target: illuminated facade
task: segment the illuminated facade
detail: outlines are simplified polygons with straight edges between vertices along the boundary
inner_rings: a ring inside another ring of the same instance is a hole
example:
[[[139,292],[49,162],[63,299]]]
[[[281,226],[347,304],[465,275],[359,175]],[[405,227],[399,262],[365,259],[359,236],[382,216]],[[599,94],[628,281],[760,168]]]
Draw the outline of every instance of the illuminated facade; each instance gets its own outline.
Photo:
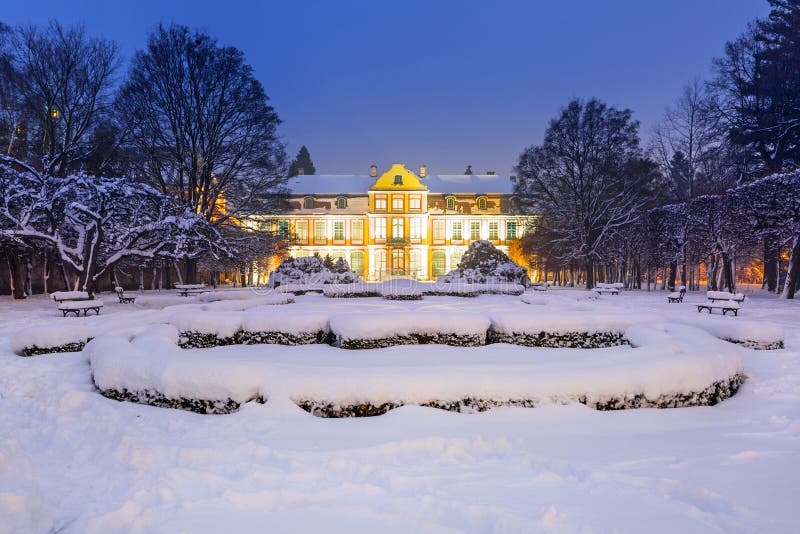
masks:
[[[369,175],[300,175],[290,181],[289,213],[271,221],[275,230],[288,239],[290,256],[299,257],[320,254],[345,259],[354,270],[366,280],[379,280],[395,277],[408,277],[424,280],[433,280],[455,268],[471,241],[480,239],[489,240],[505,252],[510,241],[519,238],[525,229],[526,217],[516,214],[511,179],[492,174],[480,175],[428,175],[424,166],[417,175],[401,164],[395,164],[382,175],[374,165]]]

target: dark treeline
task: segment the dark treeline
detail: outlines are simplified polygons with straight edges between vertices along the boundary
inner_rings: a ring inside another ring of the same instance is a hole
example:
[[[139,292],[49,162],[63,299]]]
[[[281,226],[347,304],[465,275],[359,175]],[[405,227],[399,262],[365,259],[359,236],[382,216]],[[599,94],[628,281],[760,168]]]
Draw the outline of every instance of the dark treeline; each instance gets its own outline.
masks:
[[[128,281],[142,286],[146,275],[152,287],[172,281],[193,282],[201,271],[215,283],[221,271],[240,271],[243,283],[252,273],[252,265],[265,261],[283,245],[277,235],[257,229],[244,230],[240,222],[252,214],[273,212],[281,207],[287,160],[276,130],[281,121],[240,50],[220,45],[209,36],[178,25],[158,26],[124,70],[116,44],[76,26],[68,28],[54,22],[45,27],[11,28],[0,23],[0,278],[17,299],[38,290],[81,289],[91,291]]]
[[[594,285],[597,280],[623,282],[634,288],[660,280],[663,287],[674,287],[679,283],[698,290],[701,276],[706,278],[708,289],[736,289],[736,260],[760,256],[764,288],[790,299],[800,287],[800,133],[800,0],[770,0],[771,10],[767,19],[753,22],[741,36],[725,45],[723,55],[715,60],[712,79],[690,81],[674,104],[667,108],[647,147],[640,146],[639,125],[629,110],[610,107],[596,99],[571,101],[548,126],[542,145],[528,147],[519,158],[515,188],[522,203],[534,217],[534,231],[525,236],[522,247],[544,274],[551,272],[561,283]]]

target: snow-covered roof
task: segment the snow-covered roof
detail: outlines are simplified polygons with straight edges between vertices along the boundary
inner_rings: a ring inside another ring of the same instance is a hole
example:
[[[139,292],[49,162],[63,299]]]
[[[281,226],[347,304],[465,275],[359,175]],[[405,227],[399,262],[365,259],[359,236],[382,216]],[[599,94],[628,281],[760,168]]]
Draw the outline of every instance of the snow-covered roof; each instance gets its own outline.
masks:
[[[289,180],[288,186],[292,194],[307,194],[311,195],[336,194],[361,194],[365,195],[378,178],[364,174],[356,175],[317,174],[295,176]],[[483,194],[492,193],[509,194],[513,193],[513,184],[508,176],[496,175],[467,175],[459,174],[447,175],[429,175],[420,181],[433,193],[462,193]]]

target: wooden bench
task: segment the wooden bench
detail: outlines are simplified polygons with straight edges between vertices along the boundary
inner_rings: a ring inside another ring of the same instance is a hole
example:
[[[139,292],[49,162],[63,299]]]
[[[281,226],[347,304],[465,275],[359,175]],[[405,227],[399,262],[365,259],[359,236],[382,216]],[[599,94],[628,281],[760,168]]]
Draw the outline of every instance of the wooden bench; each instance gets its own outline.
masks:
[[[78,291],[59,291],[51,294],[51,298],[55,301],[61,303],[61,302],[78,301],[92,300],[93,299],[88,292]]]
[[[707,299],[712,302],[723,301],[731,301],[739,303],[743,302],[745,299],[745,295],[741,293],[732,293],[724,291],[707,291]]]
[[[549,283],[547,282],[539,282],[531,285],[531,288],[535,291],[547,291],[549,287]]]
[[[609,293],[614,295],[618,295],[620,290],[615,284],[606,284],[598,284],[591,290],[599,294]]]
[[[714,309],[718,309],[722,311],[723,315],[725,315],[729,312],[733,312],[734,316],[738,316],[738,312],[741,306],[736,302],[732,301],[728,301],[718,304],[717,303],[699,304],[697,305],[698,313],[703,310],[707,310],[710,315]]]
[[[120,304],[135,303],[135,297],[126,297],[124,294],[124,290],[123,288],[119,286],[115,288]]]
[[[667,298],[669,303],[682,303],[686,292],[686,286],[679,286],[678,291],[669,293]]]
[[[175,287],[178,291],[178,296],[187,296],[200,294],[206,292],[205,288],[205,284],[175,284]]]
[[[64,318],[69,314],[73,313],[75,317],[79,317],[82,310],[84,312],[84,316],[88,316],[88,311],[90,310],[94,311],[96,315],[99,315],[100,310],[103,306],[103,302],[100,300],[95,299],[91,300],[82,300],[64,301],[59,304],[58,308],[62,313]]]

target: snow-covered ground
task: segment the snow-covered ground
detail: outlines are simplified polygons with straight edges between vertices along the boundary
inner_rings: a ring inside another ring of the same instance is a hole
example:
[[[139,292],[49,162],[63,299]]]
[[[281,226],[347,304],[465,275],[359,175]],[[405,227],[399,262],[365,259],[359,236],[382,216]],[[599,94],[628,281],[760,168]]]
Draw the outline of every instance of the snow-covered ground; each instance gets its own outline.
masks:
[[[717,337],[728,323],[754,328],[750,320],[764,325],[764,333],[784,328],[786,349],[757,351],[731,344],[749,377],[735,396],[713,407],[597,411],[579,404],[545,405],[535,408],[497,408],[483,413],[463,414],[409,405],[372,418],[327,419],[315,417],[288,402],[247,403],[230,415],[207,415],[109,400],[96,391],[87,354],[75,353],[22,357],[12,353],[10,338],[23,328],[54,325],[99,326],[165,321],[168,315],[246,309],[228,299],[214,303],[146,291],[133,305],[121,305],[108,296],[100,318],[62,318],[54,303],[40,296],[21,302],[0,302],[0,532],[237,531],[241,530],[383,532],[529,531],[580,532],[796,532],[800,527],[796,504],[800,488],[800,302],[781,301],[765,294],[749,294],[738,317],[718,318]],[[288,309],[293,320],[304,313],[318,322],[321,314],[346,317],[414,311],[453,317],[478,311],[503,317],[507,325],[519,320],[515,314],[534,308],[551,322],[560,313],[609,317],[654,315],[685,324],[710,327],[691,304],[705,300],[702,294],[688,293],[684,304],[667,304],[664,292],[628,292],[591,301],[555,291],[546,296],[528,293],[524,296],[486,295],[471,299],[427,296],[422,301],[388,301],[377,298],[330,299],[314,293],[295,297],[294,303],[268,307],[273,317]],[[307,348],[308,365],[335,366],[343,381],[349,364],[366,384],[363,369],[368,352],[315,346]],[[274,358],[276,368],[304,355],[304,347],[247,346],[250,357]],[[425,364],[425,346],[377,349],[391,355],[407,355],[414,374]],[[526,350],[537,357],[577,350],[522,347],[509,356],[498,347],[496,371]],[[491,346],[466,349],[435,347],[467,361],[467,351],[493,351]],[[186,355],[202,351],[232,354],[233,347],[185,350]],[[628,353],[646,348],[584,350]],[[165,306],[196,304],[165,312]]]

